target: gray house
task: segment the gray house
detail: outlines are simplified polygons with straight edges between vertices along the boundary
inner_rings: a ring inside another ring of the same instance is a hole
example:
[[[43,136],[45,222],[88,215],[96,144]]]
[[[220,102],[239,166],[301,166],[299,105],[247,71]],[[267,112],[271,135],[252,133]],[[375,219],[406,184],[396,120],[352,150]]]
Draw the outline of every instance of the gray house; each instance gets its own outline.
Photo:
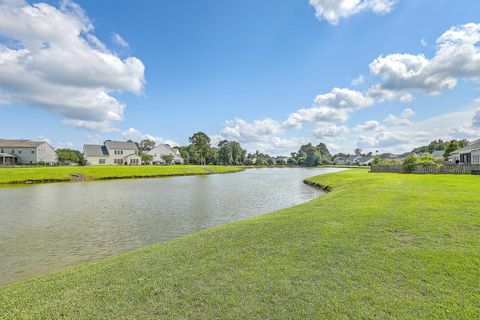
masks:
[[[9,164],[21,164],[25,165],[30,164],[41,164],[54,165],[58,163],[57,155],[54,149],[47,142],[43,141],[19,140],[10,140],[0,139],[0,164],[4,165]]]
[[[135,143],[131,142],[112,141],[108,140],[102,145],[96,145],[88,144],[84,145],[83,152],[84,158],[88,165],[137,165],[141,164],[141,160],[138,148]]]
[[[466,146],[450,154],[450,158],[451,162],[455,163],[468,164],[480,164],[480,139],[470,143]]]

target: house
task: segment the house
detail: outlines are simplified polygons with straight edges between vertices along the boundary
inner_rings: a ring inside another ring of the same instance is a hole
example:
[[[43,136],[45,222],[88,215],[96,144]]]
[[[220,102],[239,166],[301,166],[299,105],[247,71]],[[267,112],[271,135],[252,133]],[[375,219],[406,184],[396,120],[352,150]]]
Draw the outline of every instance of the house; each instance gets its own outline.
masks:
[[[184,164],[184,159],[182,158],[178,149],[174,148],[167,144],[161,144],[146,153],[149,154],[153,156],[153,158],[152,162],[155,164],[165,164],[165,160],[161,156],[169,155],[173,156],[173,163],[178,164]]]
[[[405,153],[404,153],[400,155],[396,156],[396,159],[403,161],[404,160],[408,157],[411,156],[419,156],[414,152],[407,152]]]
[[[358,162],[359,165],[364,166],[368,166],[372,164],[375,158],[372,155],[371,157],[365,156],[367,157],[362,157]]]
[[[378,156],[383,160],[386,160],[397,159],[397,156],[395,154],[391,153],[384,153]]]
[[[480,164],[480,139],[470,143],[466,146],[450,154],[450,158],[451,162],[455,163],[468,164]]]
[[[83,152],[84,158],[88,165],[137,165],[141,164],[141,160],[138,148],[136,144],[132,142],[125,142],[108,140],[102,145],[96,145],[88,144],[84,145]]]
[[[432,152],[431,155],[435,158],[442,158],[443,160],[445,151],[443,150],[436,150]]]
[[[54,149],[47,142],[43,141],[19,140],[8,140],[0,139],[0,164],[4,165],[7,164],[41,164],[54,165],[58,163],[57,155]]]
[[[346,160],[346,164],[353,165],[358,165],[359,160],[363,157],[360,155],[350,155]]]
[[[345,165],[346,163],[347,157],[343,156],[338,156],[333,160],[333,164],[338,165]]]

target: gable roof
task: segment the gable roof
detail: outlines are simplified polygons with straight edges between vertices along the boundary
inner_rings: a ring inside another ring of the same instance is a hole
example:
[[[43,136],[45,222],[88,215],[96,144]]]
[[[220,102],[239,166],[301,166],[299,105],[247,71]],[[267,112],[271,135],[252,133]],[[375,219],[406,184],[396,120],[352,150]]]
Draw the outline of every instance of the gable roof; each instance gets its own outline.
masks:
[[[138,151],[138,148],[136,144],[132,142],[113,141],[109,140],[105,142],[105,147],[106,145],[107,149],[114,149],[129,150],[133,150]]]
[[[107,150],[105,146],[101,145],[86,145],[88,144],[84,145],[84,152],[86,156],[97,156],[101,157],[105,156],[105,157],[109,156],[108,150]]]
[[[23,140],[10,140],[0,139],[0,147],[18,147],[16,148],[25,147],[31,147],[35,148],[47,142],[43,141],[39,141]]]
[[[443,150],[436,150],[432,152],[432,156],[436,158],[443,157],[445,151]]]
[[[454,153],[467,153],[473,150],[480,149],[480,139],[477,140],[470,143],[466,146],[465,147],[458,150]]]

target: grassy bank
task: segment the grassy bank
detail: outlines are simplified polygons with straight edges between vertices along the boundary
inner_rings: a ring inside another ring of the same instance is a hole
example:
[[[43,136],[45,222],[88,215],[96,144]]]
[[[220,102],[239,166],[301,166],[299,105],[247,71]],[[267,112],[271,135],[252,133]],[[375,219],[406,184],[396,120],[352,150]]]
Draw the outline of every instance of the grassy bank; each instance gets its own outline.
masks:
[[[0,287],[0,318],[7,319],[153,319],[274,319],[479,319],[480,312],[480,178],[473,176],[370,174],[362,169],[310,178],[311,183],[332,187],[333,191],[308,203],[255,218],[229,224],[167,242],[161,243],[103,260],[72,268],[65,271]]]
[[[83,167],[77,166],[55,167],[39,167],[17,168],[0,168],[0,184],[10,184],[33,183],[52,182],[85,180],[95,180],[110,179],[155,177],[185,175],[198,175],[216,173],[236,172],[242,170],[242,167],[220,166],[175,165],[170,166],[87,166]]]

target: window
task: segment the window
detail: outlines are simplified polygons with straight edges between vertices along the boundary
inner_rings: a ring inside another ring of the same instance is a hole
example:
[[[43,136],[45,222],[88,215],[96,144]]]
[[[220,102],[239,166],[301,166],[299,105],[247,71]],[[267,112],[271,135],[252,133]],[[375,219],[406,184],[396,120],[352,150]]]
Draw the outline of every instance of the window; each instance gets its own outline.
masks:
[[[105,159],[99,159],[99,164],[105,164]]]
[[[18,153],[21,154],[22,152],[23,151],[19,150]]]
[[[0,153],[4,153],[4,149],[2,149],[4,148],[0,149]]]
[[[33,150],[31,150],[31,154],[34,154],[36,152]]]

